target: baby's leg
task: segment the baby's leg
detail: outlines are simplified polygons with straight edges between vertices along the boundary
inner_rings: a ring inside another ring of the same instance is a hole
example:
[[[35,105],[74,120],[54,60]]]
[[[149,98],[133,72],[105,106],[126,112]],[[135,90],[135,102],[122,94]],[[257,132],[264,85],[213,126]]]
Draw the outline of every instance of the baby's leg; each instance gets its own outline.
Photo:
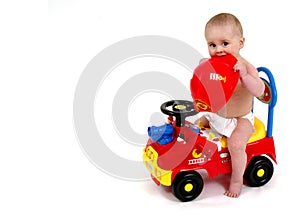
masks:
[[[209,127],[209,122],[205,116],[204,115],[202,116],[198,119],[195,121],[195,124],[199,126],[200,127],[210,128]]]
[[[254,130],[252,125],[249,120],[244,118],[241,118],[237,120],[237,125],[230,138],[227,139],[228,148],[231,156],[232,170],[231,178],[230,183],[229,189],[224,193],[226,196],[233,197],[238,197],[240,194],[243,184],[243,176],[246,164],[247,158],[247,156],[245,151],[247,142]]]

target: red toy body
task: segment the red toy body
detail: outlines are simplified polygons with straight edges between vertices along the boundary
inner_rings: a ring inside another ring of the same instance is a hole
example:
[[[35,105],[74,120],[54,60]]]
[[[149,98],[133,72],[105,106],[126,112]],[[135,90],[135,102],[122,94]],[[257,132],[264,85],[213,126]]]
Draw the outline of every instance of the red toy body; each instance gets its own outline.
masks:
[[[181,100],[173,100],[162,104],[161,108],[162,112],[170,116],[169,123],[159,127],[160,133],[155,129],[148,129],[149,139],[143,151],[143,160],[155,183],[159,185],[171,186],[173,194],[181,201],[190,201],[198,197],[202,190],[204,185],[200,170],[205,170],[208,174],[210,178],[231,172],[231,161],[229,152],[226,143],[226,138],[215,133],[211,129],[199,128],[190,122],[186,120],[186,117],[197,114],[193,102]],[[244,176],[245,183],[251,186],[256,187],[264,185],[271,179],[274,170],[273,163],[277,163],[273,135],[272,137],[273,109],[276,103],[277,95],[274,79],[270,71],[265,68],[258,68],[259,71],[264,71],[269,76],[269,82],[263,79],[266,85],[265,96],[259,99],[269,105],[268,125],[266,130],[263,122],[256,118],[254,124],[256,130],[249,140],[246,148],[247,156],[247,165]],[[166,132],[167,129],[168,135],[162,138]]]

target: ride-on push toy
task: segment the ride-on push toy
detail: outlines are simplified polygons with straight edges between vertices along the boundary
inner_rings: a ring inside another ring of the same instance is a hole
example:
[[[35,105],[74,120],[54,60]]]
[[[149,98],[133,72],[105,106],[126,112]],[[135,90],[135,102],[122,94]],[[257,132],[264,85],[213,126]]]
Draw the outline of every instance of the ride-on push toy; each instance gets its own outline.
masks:
[[[146,167],[150,173],[153,180],[157,185],[170,186],[175,197],[181,201],[191,201],[198,197],[202,191],[204,183],[199,170],[205,170],[210,178],[231,172],[231,158],[226,143],[226,138],[215,133],[211,129],[199,127],[185,119],[198,113],[195,108],[194,102],[183,100],[172,100],[161,104],[161,110],[164,114],[169,115],[167,123],[160,126],[154,126],[148,127],[148,131],[149,139],[143,151],[143,160]],[[273,121],[273,111],[276,104],[277,94],[274,79],[271,72],[266,67],[258,67],[259,74],[265,73],[268,79],[261,77],[265,84],[265,89],[264,96],[257,98],[264,103],[268,104],[268,110],[267,129],[261,120],[256,117],[254,123],[255,131],[249,140],[246,147],[247,159],[247,164],[244,176],[245,183],[252,187],[258,187],[266,184],[272,177],[274,169],[273,162],[277,164],[273,135],[272,137]]]

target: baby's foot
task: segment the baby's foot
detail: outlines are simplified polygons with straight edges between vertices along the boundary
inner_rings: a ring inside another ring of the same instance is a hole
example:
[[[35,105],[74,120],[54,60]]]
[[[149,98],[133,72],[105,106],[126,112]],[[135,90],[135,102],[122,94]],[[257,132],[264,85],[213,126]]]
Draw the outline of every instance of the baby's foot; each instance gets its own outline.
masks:
[[[228,190],[223,194],[229,197],[235,198],[239,197],[240,193],[241,193],[242,185],[243,184],[237,183],[232,183],[230,186],[229,190]]]

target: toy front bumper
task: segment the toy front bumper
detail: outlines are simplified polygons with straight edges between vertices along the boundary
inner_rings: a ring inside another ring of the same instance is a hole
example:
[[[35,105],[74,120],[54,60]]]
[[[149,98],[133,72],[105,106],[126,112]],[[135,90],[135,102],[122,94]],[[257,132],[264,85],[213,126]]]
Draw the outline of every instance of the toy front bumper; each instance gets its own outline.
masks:
[[[152,178],[157,185],[161,184],[165,186],[171,186],[171,181],[172,171],[168,170],[161,169],[157,164],[158,154],[151,146],[149,146],[145,148],[143,154],[143,161],[146,167],[150,173]]]

